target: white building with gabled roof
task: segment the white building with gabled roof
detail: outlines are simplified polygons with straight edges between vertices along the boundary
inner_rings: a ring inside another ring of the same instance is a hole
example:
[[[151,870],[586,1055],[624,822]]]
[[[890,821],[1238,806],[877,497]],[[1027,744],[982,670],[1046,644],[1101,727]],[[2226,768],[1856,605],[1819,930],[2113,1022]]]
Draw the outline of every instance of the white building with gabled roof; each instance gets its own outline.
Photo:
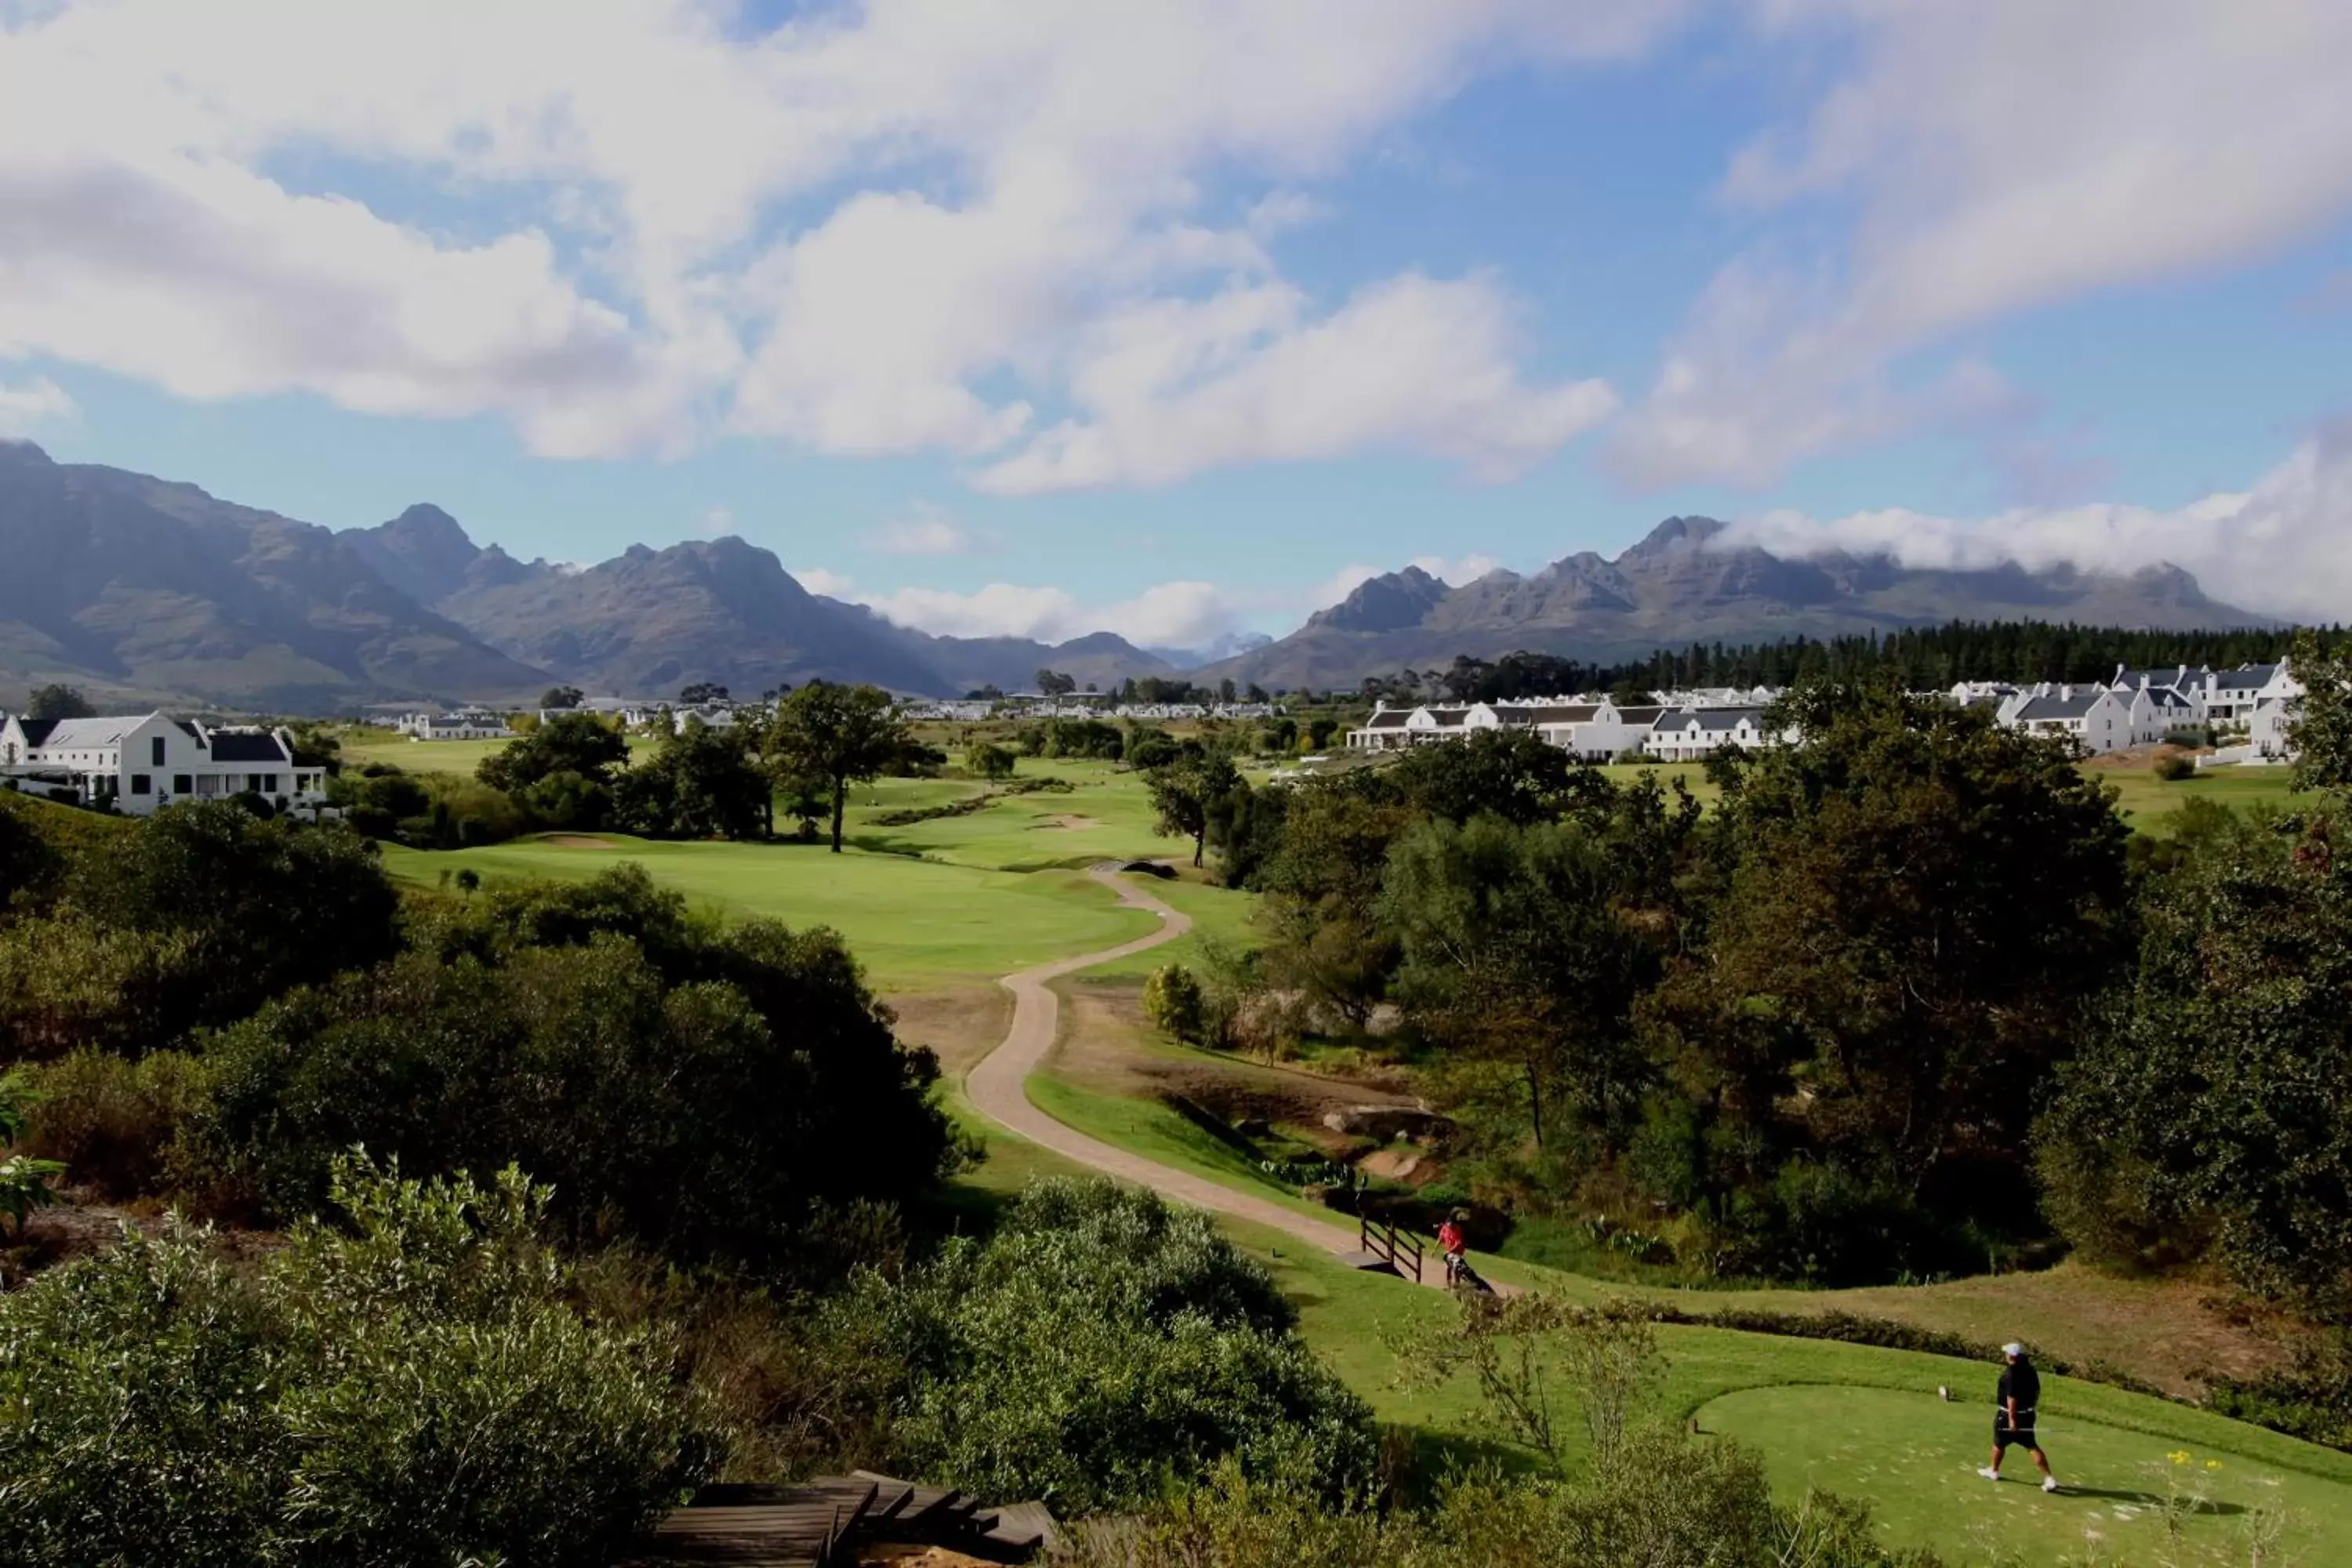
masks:
[[[109,805],[128,815],[144,816],[175,802],[257,794],[283,809],[315,811],[325,800],[324,768],[296,763],[292,739],[287,730],[214,726],[155,712],[143,715],[45,721],[9,715],[0,719],[0,775],[29,789],[67,787],[85,805]]]

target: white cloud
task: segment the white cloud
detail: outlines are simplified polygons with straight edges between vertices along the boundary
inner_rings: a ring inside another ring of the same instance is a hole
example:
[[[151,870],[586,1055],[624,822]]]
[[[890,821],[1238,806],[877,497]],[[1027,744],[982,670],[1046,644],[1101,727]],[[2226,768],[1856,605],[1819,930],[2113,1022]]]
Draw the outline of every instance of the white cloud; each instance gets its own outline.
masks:
[[[846,600],[852,597],[854,581],[851,577],[820,567],[791,569],[790,574],[810,593]]]
[[[2292,617],[2334,622],[2352,617],[2352,422],[2316,434],[2243,493],[2218,493],[2173,510],[2114,504],[2018,509],[1979,520],[1952,520],[1891,508],[1820,521],[1791,511],[1772,511],[1739,522],[1719,539],[1722,545],[1756,544],[1783,554],[1804,555],[1834,551],[1887,554],[1915,568],[1978,569],[2013,560],[2034,568],[2069,562],[2081,569],[2126,573],[2167,562],[2192,572],[2208,595],[2242,607]]]
[[[1384,132],[1492,68],[1633,55],[1680,18],[1679,3],[1378,0],[880,0],[814,10],[751,38],[732,0],[515,0],[353,7],[289,0],[75,0],[0,20],[0,353],[93,363],[194,399],[304,392],[365,413],[504,416],[544,454],[675,450],[727,427],[832,454],[943,451],[989,459],[1004,488],[1157,481],[1207,466],[1397,445],[1492,475],[1525,468],[1591,421],[1599,389],[1524,373],[1497,284],[1400,278],[1320,310],[1281,284],[1265,242],[1315,214],[1311,186]],[[1261,437],[1237,428],[1284,394],[1349,394],[1326,414],[1284,409]],[[1234,337],[1228,295],[1282,306]],[[1406,334],[1392,368],[1371,351],[1383,323]],[[1157,366],[1132,385],[1141,329]],[[1133,426],[1162,413],[1181,428],[1162,438]]]
[[[46,376],[17,384],[0,382],[0,438],[26,438],[45,426],[72,418],[79,410],[70,395]]]
[[[1601,381],[1536,385],[1520,376],[1508,304],[1488,279],[1439,281],[1410,275],[1368,289],[1329,316],[1313,319],[1297,289],[1274,283],[1232,289],[1206,300],[1160,300],[1110,314],[1095,325],[1076,353],[1071,390],[1084,415],[1053,427],[979,477],[982,489],[1011,494],[1182,479],[1207,468],[1256,461],[1329,458],[1369,447],[1412,450],[1454,461],[1481,479],[1511,479],[1615,409],[1616,395]]]
[[[2352,93],[2345,90],[2342,62],[2352,58],[2352,8],[2336,0],[1991,0],[1961,6],[1922,0],[1755,0],[1765,30],[1851,45],[1854,69],[1818,100],[1802,127],[1757,141],[1732,162],[1724,195],[1735,205],[1775,212],[1815,200],[1852,204],[1858,215],[1843,246],[1816,256],[1762,247],[1727,266],[1703,297],[1649,394],[1613,434],[1612,461],[1636,483],[1767,483],[1801,458],[1887,437],[1926,423],[1979,416],[1998,385],[1982,367],[1922,368],[1913,362],[1970,328],[2085,292],[2258,258],[2308,233],[2352,207]]]
[[[734,532],[734,523],[731,510],[724,507],[710,509],[704,513],[700,521],[697,536],[706,538],[719,538]]]
[[[902,515],[886,521],[874,532],[872,547],[885,554],[906,556],[940,556],[973,553],[980,550],[982,543],[953,516],[934,503],[917,501]]]
[[[938,635],[971,637],[1010,637],[1055,642],[1111,629],[1138,646],[1188,647],[1209,641],[1236,626],[1235,608],[1229,595],[1215,584],[1196,581],[1173,581],[1154,584],[1124,602],[1089,605],[1060,587],[991,584],[969,594],[917,587],[860,599],[896,623]]]
[[[1462,585],[1475,581],[1496,570],[1500,563],[1489,555],[1475,552],[1450,560],[1434,554],[1413,557],[1410,563],[1451,585]]]

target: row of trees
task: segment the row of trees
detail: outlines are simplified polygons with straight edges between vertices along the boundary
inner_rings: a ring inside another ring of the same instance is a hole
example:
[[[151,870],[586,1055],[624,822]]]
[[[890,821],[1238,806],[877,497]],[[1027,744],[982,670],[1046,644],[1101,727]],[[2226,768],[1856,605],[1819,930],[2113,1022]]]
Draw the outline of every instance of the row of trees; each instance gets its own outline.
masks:
[[[937,766],[945,756],[918,743],[881,688],[813,682],[788,693],[764,719],[745,712],[734,724],[715,728],[690,715],[639,757],[614,720],[589,713],[556,710],[481,763],[472,779],[406,772],[392,764],[372,763],[337,774],[329,793],[363,833],[423,847],[447,848],[496,842],[523,832],[615,830],[653,837],[772,837],[778,806],[810,826],[829,817],[832,847],[841,849],[845,794],[852,784],[889,772]]]
[[[1465,1154],[1491,1196],[1638,1226],[1693,1270],[1855,1279],[1964,1268],[2058,1227],[2074,1245],[2108,1258],[2214,1258],[2249,1288],[2340,1311],[2352,1226],[2352,1150],[2340,1022],[2352,997],[2352,904],[2329,811],[2262,819],[2196,810],[2160,855],[2136,848],[2108,792],[2058,750],[1943,704],[1908,699],[1892,683],[1806,687],[1783,706],[1807,743],[1716,763],[1716,808],[1649,780],[1621,787],[1528,737],[1504,733],[1412,752],[1391,767],[1256,793],[1202,761],[1196,788],[1157,786],[1168,824],[1220,845],[1225,878],[1264,890],[1267,948],[1226,986],[1244,1019],[1359,1034],[1391,1006],[1423,1050],[1429,1079],[1470,1129]],[[2340,808],[2352,767],[2338,684],[2351,673],[2306,643],[2305,779]]]

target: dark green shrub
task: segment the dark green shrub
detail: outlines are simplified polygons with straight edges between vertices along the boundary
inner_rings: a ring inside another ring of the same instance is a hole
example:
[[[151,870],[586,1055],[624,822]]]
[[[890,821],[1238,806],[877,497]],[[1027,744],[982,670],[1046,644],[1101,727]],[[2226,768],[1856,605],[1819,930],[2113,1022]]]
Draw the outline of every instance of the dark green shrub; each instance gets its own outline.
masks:
[[[585,1321],[565,1302],[565,1271],[534,1237],[543,1194],[510,1173],[494,1188],[395,1181],[349,1166],[335,1184],[341,1225],[306,1223],[252,1274],[225,1267],[206,1233],[176,1223],[47,1274],[0,1300],[0,1385],[10,1389],[9,1420],[0,1423],[0,1564],[201,1568],[215,1564],[446,1563],[494,1559],[520,1567],[603,1561],[682,1489],[709,1474],[715,1456],[697,1408],[674,1378],[670,1345]]]
[[[104,931],[185,939],[196,983],[153,1046],[168,1043],[170,1031],[243,1017],[268,996],[380,961],[396,949],[398,899],[383,872],[374,845],[339,826],[310,826],[282,820],[263,822],[228,802],[173,805],[78,856],[67,880],[64,900]]]
[[[1292,1312],[1264,1272],[1236,1253],[1203,1215],[1108,1183],[1047,1182],[1031,1187],[989,1242],[952,1241],[934,1262],[896,1281],[867,1272],[832,1310],[830,1321],[901,1349],[905,1367],[887,1403],[897,1464],[985,1496],[1042,1496],[1064,1513],[1131,1505],[1231,1459],[1253,1478],[1286,1477],[1326,1500],[1369,1495],[1377,1448],[1369,1412],[1291,1333]]]
[[[82,1047],[130,1056],[178,1040],[205,1010],[210,966],[200,934],[190,931],[138,931],[110,927],[68,908],[45,918],[22,920],[0,928],[0,1058],[46,1061]]]
[[[418,931],[420,950],[372,973],[291,994],[210,1040],[206,1055],[218,1086],[203,1136],[223,1167],[249,1181],[270,1212],[301,1213],[318,1203],[337,1153],[358,1143],[422,1173],[497,1171],[511,1162],[555,1184],[555,1212],[576,1237],[629,1236],[672,1255],[789,1261],[796,1230],[814,1207],[871,1199],[903,1202],[927,1189],[952,1155],[944,1119],[927,1097],[937,1066],[927,1051],[903,1051],[837,937],[756,922],[724,928],[688,920],[676,896],[655,893],[641,871],[568,888],[488,891]]]
[[[117,1200],[165,1191],[174,1184],[179,1134],[207,1105],[210,1080],[203,1060],[178,1051],[157,1051],[136,1059],[84,1047],[29,1074],[37,1100],[26,1152],[65,1163],[74,1182]]]
[[[2192,757],[2176,752],[2161,757],[2156,761],[2151,771],[2157,779],[2166,782],[2178,782],[2196,776],[2197,767]]]

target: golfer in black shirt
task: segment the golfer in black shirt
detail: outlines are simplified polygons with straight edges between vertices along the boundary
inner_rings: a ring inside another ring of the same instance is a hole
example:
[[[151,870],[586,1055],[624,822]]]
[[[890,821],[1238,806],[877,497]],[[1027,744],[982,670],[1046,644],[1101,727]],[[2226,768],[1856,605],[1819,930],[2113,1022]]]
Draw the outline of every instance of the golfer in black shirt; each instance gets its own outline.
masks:
[[[2040,1381],[2021,1343],[2011,1342],[2001,1347],[2007,1363],[1999,1381],[1990,1466],[1980,1468],[1979,1474],[1997,1482],[2007,1448],[2013,1445],[2025,1446],[2042,1474],[2043,1492],[2055,1492],[2060,1489],[2037,1437],[2035,1428]]]

